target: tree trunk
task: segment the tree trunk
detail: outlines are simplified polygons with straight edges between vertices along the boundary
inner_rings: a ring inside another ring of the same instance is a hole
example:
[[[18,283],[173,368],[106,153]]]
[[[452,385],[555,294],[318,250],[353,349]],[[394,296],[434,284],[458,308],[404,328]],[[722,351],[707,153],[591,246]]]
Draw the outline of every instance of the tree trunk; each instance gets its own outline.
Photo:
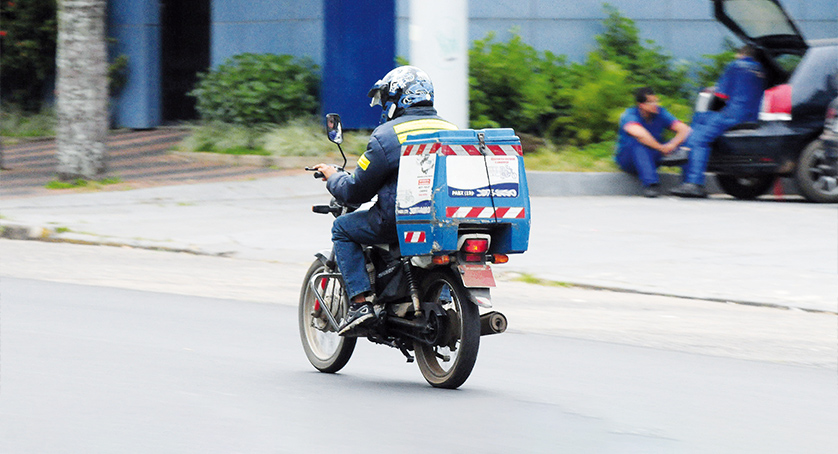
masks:
[[[108,124],[108,105],[107,52],[105,34],[105,16],[107,0],[59,0],[58,9],[57,80],[57,113],[58,177],[65,181],[79,178],[94,179],[103,177],[106,171],[106,143]]]

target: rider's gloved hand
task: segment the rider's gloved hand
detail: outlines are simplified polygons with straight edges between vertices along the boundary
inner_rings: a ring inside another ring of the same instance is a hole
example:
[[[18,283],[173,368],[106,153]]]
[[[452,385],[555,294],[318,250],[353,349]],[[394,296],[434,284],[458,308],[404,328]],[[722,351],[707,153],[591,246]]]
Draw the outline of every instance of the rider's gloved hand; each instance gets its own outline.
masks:
[[[337,168],[331,165],[321,163],[314,166],[314,170],[315,169],[323,174],[322,181],[327,181],[330,176],[338,172]]]

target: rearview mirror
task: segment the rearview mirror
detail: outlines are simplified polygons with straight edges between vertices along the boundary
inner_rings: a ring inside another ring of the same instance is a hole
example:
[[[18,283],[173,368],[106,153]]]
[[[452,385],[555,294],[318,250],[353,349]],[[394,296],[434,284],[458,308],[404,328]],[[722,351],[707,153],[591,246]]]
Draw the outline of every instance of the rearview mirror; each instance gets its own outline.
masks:
[[[329,140],[337,144],[341,144],[343,141],[342,128],[340,116],[337,114],[331,113],[326,115],[326,129]]]

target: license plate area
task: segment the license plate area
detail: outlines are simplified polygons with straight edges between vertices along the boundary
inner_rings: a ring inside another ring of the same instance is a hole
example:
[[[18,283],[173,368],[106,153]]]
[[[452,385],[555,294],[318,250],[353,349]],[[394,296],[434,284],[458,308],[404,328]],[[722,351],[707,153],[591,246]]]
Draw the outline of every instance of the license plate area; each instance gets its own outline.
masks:
[[[464,265],[458,265],[458,269],[461,275],[463,283],[466,288],[478,288],[495,287],[496,285],[490,265],[474,265],[466,264]]]

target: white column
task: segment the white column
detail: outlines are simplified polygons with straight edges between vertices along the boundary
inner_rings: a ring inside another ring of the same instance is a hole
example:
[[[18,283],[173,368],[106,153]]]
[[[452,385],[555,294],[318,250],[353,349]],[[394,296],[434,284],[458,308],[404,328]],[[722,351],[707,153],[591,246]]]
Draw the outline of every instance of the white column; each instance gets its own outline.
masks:
[[[468,127],[468,12],[468,0],[411,0],[409,27],[410,51],[409,60],[411,65],[421,68],[432,78],[435,90],[435,106],[442,117],[462,128]]]

